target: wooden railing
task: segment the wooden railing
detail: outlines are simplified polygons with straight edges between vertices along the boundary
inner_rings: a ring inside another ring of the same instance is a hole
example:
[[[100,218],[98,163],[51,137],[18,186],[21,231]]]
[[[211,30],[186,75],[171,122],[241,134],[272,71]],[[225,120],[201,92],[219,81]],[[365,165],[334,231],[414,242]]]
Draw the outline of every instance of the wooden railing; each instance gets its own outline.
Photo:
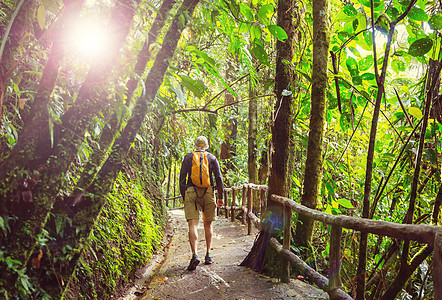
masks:
[[[173,197],[172,197],[164,199],[166,207],[169,207],[169,201],[172,201],[172,207],[168,209],[176,209],[183,208],[182,201],[182,196],[175,196]],[[181,205],[177,206],[176,204],[176,200],[179,199],[180,199],[178,203]]]
[[[259,216],[262,211],[263,213],[265,209],[266,199],[266,194],[268,187],[264,185],[246,184],[237,187],[225,188],[224,191],[224,206],[218,210],[218,215],[223,211],[224,211],[226,218],[230,218],[232,222],[235,221],[235,211],[241,211],[241,217],[243,224],[247,223],[248,227],[248,235],[252,234],[252,225],[261,230],[261,222]],[[256,213],[257,211],[258,216],[253,213],[254,209],[253,204],[253,190],[260,191],[260,206],[257,208],[255,208]],[[242,191],[242,199],[240,204],[237,204],[236,198],[237,194],[237,191]],[[232,194],[229,200],[229,195],[230,191]]]
[[[409,241],[415,241],[428,244],[433,247],[433,258],[434,264],[433,273],[434,299],[442,300],[442,262],[442,226],[402,224],[359,218],[342,215],[332,215],[305,207],[291,199],[272,194],[271,199],[281,204],[284,208],[283,246],[274,238],[270,239],[270,244],[279,254],[282,258],[283,264],[283,270],[280,281],[288,282],[289,276],[289,262],[301,270],[305,278],[328,293],[331,299],[352,299],[349,295],[340,289],[341,285],[340,273],[341,269],[341,240],[342,228],[352,229],[357,231]],[[301,259],[290,251],[290,223],[292,211],[331,226],[329,261],[329,279],[322,275],[309,266]],[[268,187],[263,185],[246,184],[224,189],[224,206],[218,209],[218,215],[223,214],[233,222],[238,218],[248,226],[248,234],[252,234],[252,226],[261,229],[261,217],[267,206],[267,195]],[[253,207],[253,190],[258,191],[260,207]],[[175,208],[175,200],[182,196],[167,198],[166,202],[173,200],[173,207]],[[238,191],[242,191],[241,202],[237,201]]]
[[[282,246],[274,237],[270,241],[270,245],[280,254],[284,265],[281,280],[287,283],[289,276],[289,262],[301,270],[305,278],[328,293],[331,299],[352,299],[349,295],[340,289],[341,285],[341,240],[342,228],[352,229],[357,231],[409,241],[415,241],[428,244],[434,248],[433,259],[434,263],[433,274],[433,284],[435,292],[435,299],[442,300],[442,226],[402,224],[359,218],[342,215],[332,215],[305,207],[291,199],[275,195],[271,195],[272,200],[276,201],[284,207],[284,237]],[[290,251],[290,223],[292,211],[331,226],[329,261],[330,262],[328,279],[317,272],[296,255]],[[241,211],[239,215],[243,223],[248,223],[248,234],[252,233],[252,225],[261,230],[261,222],[260,217],[266,208],[266,204],[268,187],[263,185],[245,184],[239,187],[225,188],[224,193],[225,205],[218,211],[234,221],[236,211]],[[253,190],[260,191],[260,207],[253,209]],[[242,200],[237,205],[237,191],[242,191]],[[256,216],[253,211],[257,212]]]

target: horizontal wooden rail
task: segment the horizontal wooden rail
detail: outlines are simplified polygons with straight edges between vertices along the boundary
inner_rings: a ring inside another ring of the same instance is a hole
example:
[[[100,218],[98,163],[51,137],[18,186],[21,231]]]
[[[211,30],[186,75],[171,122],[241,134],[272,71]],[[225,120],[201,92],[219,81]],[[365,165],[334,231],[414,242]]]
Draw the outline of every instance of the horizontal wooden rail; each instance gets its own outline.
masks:
[[[412,240],[433,245],[436,232],[441,232],[442,228],[440,226],[424,225],[401,224],[385,221],[353,217],[342,215],[332,215],[306,207],[298,203],[291,199],[276,195],[271,195],[273,200],[282,204],[287,203],[293,210],[310,218],[330,225],[334,225],[367,233],[370,233],[405,240]]]
[[[163,200],[167,201],[176,199],[181,198],[183,197],[181,196],[173,196],[175,197],[166,198]]]
[[[172,208],[171,208],[172,210],[177,209],[183,208],[183,206],[176,206],[176,200],[178,199],[182,199],[182,198],[181,194],[180,196],[176,196],[168,198],[166,198],[164,199],[166,206],[167,207],[168,207],[169,201],[173,200]]]

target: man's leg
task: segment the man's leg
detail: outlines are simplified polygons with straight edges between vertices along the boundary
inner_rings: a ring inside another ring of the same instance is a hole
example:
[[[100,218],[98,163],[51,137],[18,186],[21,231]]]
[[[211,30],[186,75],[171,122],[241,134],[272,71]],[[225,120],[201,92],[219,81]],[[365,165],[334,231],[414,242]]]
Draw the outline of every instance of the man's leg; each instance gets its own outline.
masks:
[[[208,265],[212,264],[213,262],[213,260],[210,254],[210,248],[211,250],[213,232],[212,221],[206,221],[205,219],[204,223],[205,235],[206,243],[206,247],[205,264]]]
[[[198,224],[198,220],[190,219],[192,220],[188,220],[188,228],[189,226],[188,235],[189,241],[192,253],[193,254],[197,254],[197,245],[198,233],[197,228]]]
[[[207,248],[206,254],[210,252],[212,241],[213,232],[212,221],[204,221],[205,238],[206,242],[206,250]]]
[[[198,233],[197,231],[198,219],[189,219],[188,222],[189,229],[188,233],[189,241],[192,253],[192,257],[188,266],[187,270],[191,271],[195,270],[196,267],[200,262],[197,255],[197,245]]]

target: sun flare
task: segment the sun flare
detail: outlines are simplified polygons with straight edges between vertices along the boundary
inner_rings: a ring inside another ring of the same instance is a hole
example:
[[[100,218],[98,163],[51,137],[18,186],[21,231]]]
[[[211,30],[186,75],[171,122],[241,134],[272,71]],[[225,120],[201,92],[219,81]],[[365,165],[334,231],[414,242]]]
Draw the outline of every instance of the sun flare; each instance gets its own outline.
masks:
[[[104,58],[107,54],[107,49],[109,49],[109,37],[106,33],[103,25],[97,21],[89,20],[79,20],[71,29],[69,36],[70,44],[72,45],[71,50],[76,54],[88,60],[92,60],[100,58]]]

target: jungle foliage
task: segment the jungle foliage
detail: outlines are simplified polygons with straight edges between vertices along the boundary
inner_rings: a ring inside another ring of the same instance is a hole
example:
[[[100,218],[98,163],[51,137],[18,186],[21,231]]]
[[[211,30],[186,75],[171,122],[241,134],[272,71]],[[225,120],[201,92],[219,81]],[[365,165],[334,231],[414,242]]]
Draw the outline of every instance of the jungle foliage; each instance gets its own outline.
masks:
[[[275,88],[278,47],[289,39],[287,33],[277,22],[277,0],[192,1],[104,0],[91,1],[73,0],[3,0],[0,9],[0,280],[0,295],[34,298],[46,295],[57,298],[66,293],[66,286],[91,275],[98,268],[108,277],[104,285],[114,287],[129,271],[124,268],[112,271],[109,267],[122,266],[121,259],[130,267],[145,262],[160,237],[163,212],[157,186],[162,185],[165,196],[178,195],[176,178],[183,154],[191,150],[193,138],[205,134],[209,139],[211,152],[219,156],[228,145],[229,156],[221,161],[225,181],[228,186],[255,180],[248,177],[249,164],[258,163],[258,180],[265,185],[271,158],[277,156],[271,143],[282,97],[291,98],[288,141],[283,141],[288,148],[286,194],[301,202],[307,153],[313,93],[314,33],[312,6],[315,1],[295,2],[293,24],[293,56],[281,62],[296,78],[286,89]],[[419,0],[384,1],[374,0],[337,1],[328,4],[328,34],[330,39],[325,96],[325,120],[322,147],[322,172],[315,207],[331,214],[344,214],[401,223],[440,224],[438,192],[441,185],[441,100],[439,83],[442,16],[440,2]],[[388,295],[404,299],[432,297],[432,251],[414,243],[399,246],[395,241],[345,231],[343,249],[343,288],[352,295],[373,299]],[[112,33],[107,51],[90,56],[76,47],[82,45],[69,30],[95,16],[100,27]],[[329,235],[329,228],[315,227],[312,241],[307,236],[303,242],[313,247],[315,261],[310,263],[321,271],[327,271],[327,245],[319,238]],[[117,221],[123,217],[139,236],[132,240],[119,240],[117,236],[123,229]],[[256,134],[249,131],[249,103],[252,99],[257,101]],[[110,293],[104,286],[98,287],[92,275],[90,282],[97,294],[83,295],[84,291],[74,289],[69,291],[96,299],[99,292]],[[98,251],[106,252],[106,265],[88,260]],[[291,249],[302,254],[304,244],[297,242]],[[116,250],[128,253],[125,258],[115,255]],[[137,221],[130,218],[135,211]],[[253,148],[255,155],[248,159]]]

